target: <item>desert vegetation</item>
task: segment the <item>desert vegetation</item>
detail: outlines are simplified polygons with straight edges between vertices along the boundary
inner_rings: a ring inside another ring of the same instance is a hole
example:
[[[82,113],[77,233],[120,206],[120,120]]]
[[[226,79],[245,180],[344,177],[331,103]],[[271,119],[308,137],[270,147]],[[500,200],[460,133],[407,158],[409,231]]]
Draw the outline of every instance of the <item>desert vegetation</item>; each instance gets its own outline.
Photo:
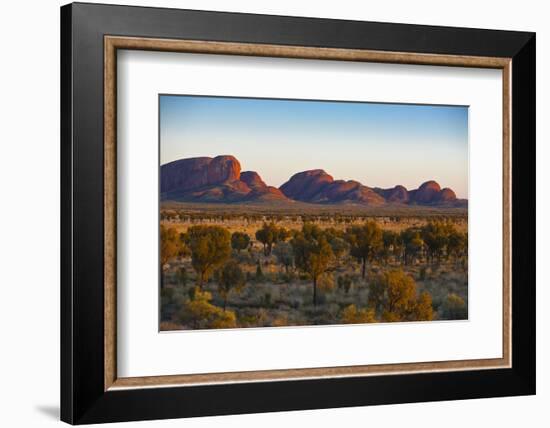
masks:
[[[375,216],[359,212],[287,211],[262,212],[251,209],[240,209],[208,211],[176,206],[162,208],[160,229],[161,313],[161,330],[201,329],[393,322],[467,319],[468,259],[467,216],[463,213],[448,215],[417,215],[409,210],[406,215]]]
[[[458,320],[468,318],[468,262],[467,109],[463,107],[350,103],[323,101],[322,108],[312,100],[281,100],[163,95],[160,100],[161,125],[159,183],[160,223],[160,330],[211,329]],[[193,119],[202,115],[202,121],[190,120],[186,112],[193,111]],[[242,111],[241,105],[254,106]],[[224,126],[231,117],[231,127]]]

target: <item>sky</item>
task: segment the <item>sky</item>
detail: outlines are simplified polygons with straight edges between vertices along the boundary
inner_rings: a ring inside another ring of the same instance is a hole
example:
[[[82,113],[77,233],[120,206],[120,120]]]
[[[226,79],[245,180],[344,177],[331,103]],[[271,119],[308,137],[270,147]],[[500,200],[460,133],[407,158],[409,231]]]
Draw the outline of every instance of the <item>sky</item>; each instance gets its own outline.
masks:
[[[427,180],[435,180],[443,187],[451,187],[459,198],[468,198],[468,108],[463,106],[444,106],[358,102],[291,100],[171,95],[160,95],[160,163],[164,164],[181,158],[224,155],[233,155],[240,161],[242,171],[256,171],[268,185],[279,187],[295,173],[311,169],[323,169],[337,179],[356,180],[367,186],[387,188],[400,184],[412,190]]]

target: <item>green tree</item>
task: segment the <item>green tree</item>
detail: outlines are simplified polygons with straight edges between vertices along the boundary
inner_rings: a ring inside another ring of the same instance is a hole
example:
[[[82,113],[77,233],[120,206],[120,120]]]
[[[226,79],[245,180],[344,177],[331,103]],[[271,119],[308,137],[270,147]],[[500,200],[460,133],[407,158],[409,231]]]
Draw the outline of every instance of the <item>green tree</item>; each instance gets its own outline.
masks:
[[[308,240],[317,240],[321,238],[321,236],[326,236],[324,237],[328,239],[327,234],[325,231],[315,224],[308,221],[305,221],[302,227],[301,234]]]
[[[380,256],[387,264],[391,256],[398,258],[400,257],[402,250],[403,244],[399,233],[388,230],[384,230],[382,236],[382,240],[383,244],[380,250]]]
[[[184,244],[180,239],[178,234],[175,228],[170,227],[166,227],[162,224],[160,227],[160,256],[161,266],[163,266],[176,257],[183,253],[184,248]]]
[[[413,263],[421,257],[424,246],[424,242],[420,235],[420,231],[413,228],[409,228],[401,232],[400,236],[403,244],[403,260],[405,265]]]
[[[413,311],[413,316],[415,320],[422,321],[430,321],[433,319],[434,315],[432,298],[431,294],[426,291],[422,291],[417,298]]]
[[[225,311],[229,294],[234,290],[238,292],[243,288],[246,282],[246,278],[244,273],[236,261],[232,260],[225,264],[225,265],[221,270],[218,281],[218,291],[223,299],[223,311]]]
[[[294,251],[295,265],[303,272],[309,274],[312,279],[313,285],[313,305],[317,306],[317,284],[320,276],[329,271],[331,262],[335,256],[332,249],[325,236],[321,234],[316,239],[309,231],[304,224],[302,232],[296,233],[291,242]]]
[[[382,319],[389,322],[398,321],[421,321],[433,319],[432,299],[430,294],[426,292],[417,295],[415,280],[400,269],[388,271],[378,275],[370,285],[368,301],[369,306],[381,313]]]
[[[331,228],[326,231],[327,239],[333,251],[337,264],[339,265],[342,258],[346,253],[349,249],[349,245],[343,237],[343,233],[335,231]]]
[[[448,246],[449,234],[454,228],[452,225],[437,221],[432,221],[422,228],[422,238],[426,246],[429,263],[434,263],[434,261],[440,262],[443,255]]]
[[[161,224],[160,229],[160,271],[161,289],[164,288],[164,268],[169,262],[179,256],[183,256],[187,254],[188,250],[175,228],[162,226]]]
[[[275,223],[273,222],[268,223],[264,222],[262,228],[257,231],[255,235],[257,240],[263,244],[264,250],[264,255],[268,257],[271,253],[274,244],[278,242],[283,241],[287,239],[289,235],[288,231],[286,229],[277,227]]]
[[[346,230],[346,238],[350,246],[350,254],[360,262],[362,267],[362,278],[365,278],[367,262],[371,262],[382,247],[383,245],[381,228],[373,221],[369,221],[362,226],[353,226]]]
[[[248,234],[241,232],[236,231],[238,232],[234,232],[231,236],[231,244],[232,248],[239,252],[248,248],[250,242],[250,238]]]
[[[192,266],[197,274],[197,285],[201,288],[215,270],[224,264],[231,254],[231,237],[228,230],[219,226],[208,226],[200,225],[190,227],[185,235],[185,239],[191,251]]]
[[[447,247],[447,251],[450,256],[454,257],[455,261],[458,261],[467,254],[467,234],[460,233],[453,228],[449,234],[448,238]]]

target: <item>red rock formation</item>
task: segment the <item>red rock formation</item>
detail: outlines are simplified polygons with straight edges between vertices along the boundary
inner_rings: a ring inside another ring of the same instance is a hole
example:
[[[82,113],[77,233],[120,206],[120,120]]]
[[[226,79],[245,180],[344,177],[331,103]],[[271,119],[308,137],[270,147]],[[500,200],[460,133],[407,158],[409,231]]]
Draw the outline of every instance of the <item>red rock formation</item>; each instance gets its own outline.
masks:
[[[440,185],[436,182],[432,180],[433,181],[428,181],[424,183],[418,188],[414,194],[414,201],[420,204],[429,204],[435,201],[441,189]]]
[[[311,202],[338,203],[344,203],[346,202],[370,205],[379,205],[385,203],[384,198],[379,195],[372,189],[356,181],[351,180],[349,181],[337,180],[324,187],[321,191]]]
[[[254,201],[267,201],[288,200],[284,194],[278,189],[271,186],[267,186],[257,172],[253,171],[246,171],[241,173],[240,180],[248,185],[250,189],[252,189],[251,193],[248,195],[247,200]]]
[[[455,193],[452,189],[448,188],[445,188],[441,190],[437,196],[437,198],[436,202],[444,203],[447,202],[452,202],[457,200],[456,194]]]
[[[270,186],[266,186],[263,188],[259,188],[255,189],[248,195],[247,200],[250,201],[257,201],[261,202],[274,201],[291,202],[280,190],[274,187]]]
[[[326,185],[334,181],[332,177],[323,170],[319,169],[314,170],[310,170],[298,173],[292,176],[289,181],[283,184],[280,189],[284,195],[292,199],[303,201],[308,201],[315,197],[321,190]]]
[[[359,182],[351,180],[347,181],[343,180],[337,180],[328,184],[317,196],[316,194],[315,200],[319,202],[328,202],[340,200],[344,199],[346,195],[353,191],[358,189],[362,185]]]
[[[167,192],[175,190],[188,190],[208,185],[208,166],[212,159],[207,157],[202,157],[198,158],[192,158],[177,160],[161,166],[161,192]]]
[[[161,167],[161,192],[166,192],[174,190],[188,190],[211,185],[238,180],[240,175],[240,164],[237,159],[232,156],[218,156],[214,158],[203,157],[183,159],[168,163]]]
[[[410,193],[403,185],[398,185],[394,187],[389,189],[374,188],[374,190],[380,195],[388,202],[393,203],[408,203],[410,198]]]
[[[383,205],[386,201],[372,189],[366,186],[362,185],[356,190],[349,194],[346,199],[349,201],[371,205]]]
[[[241,168],[239,161],[235,157],[227,155],[214,157],[208,166],[207,174],[208,184],[215,184],[223,182],[231,182],[239,179]]]
[[[467,201],[458,200],[452,189],[447,188],[441,189],[436,181],[427,181],[417,189],[409,191],[404,187],[399,185],[389,189],[371,188],[353,180],[336,180],[322,169],[304,171],[294,175],[278,189],[267,185],[256,171],[241,172],[240,162],[233,156],[225,155],[213,158],[203,157],[178,160],[161,166],[161,198],[173,200],[211,202],[290,202],[294,200],[311,203],[335,204],[340,203],[352,203],[368,205],[381,205],[385,203],[412,203],[424,205],[442,204],[467,205]]]
[[[183,159],[166,164],[161,167],[161,193],[164,199],[168,199],[203,202],[230,202],[287,200],[280,190],[266,185],[259,175],[255,172],[251,171],[240,173],[241,167],[239,162],[234,156],[218,156],[214,158],[197,158]]]
[[[263,188],[267,187],[266,183],[262,180],[258,173],[254,171],[244,171],[246,172],[241,172],[240,176],[240,180],[246,183],[249,187],[253,189],[256,188]]]
[[[379,205],[385,203],[384,198],[379,195],[370,188],[356,181],[334,180],[332,176],[328,174],[323,170],[311,170],[296,174],[280,188],[287,197],[305,202],[316,203],[340,203],[349,202],[354,203]]]

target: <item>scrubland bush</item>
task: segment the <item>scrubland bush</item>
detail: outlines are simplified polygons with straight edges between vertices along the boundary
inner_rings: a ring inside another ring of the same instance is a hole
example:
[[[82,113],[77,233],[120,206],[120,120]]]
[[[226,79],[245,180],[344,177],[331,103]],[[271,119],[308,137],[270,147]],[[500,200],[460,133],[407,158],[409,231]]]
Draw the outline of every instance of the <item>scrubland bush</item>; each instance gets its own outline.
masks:
[[[467,319],[468,315],[468,309],[465,300],[461,298],[461,297],[454,293],[450,293],[447,297],[442,306],[442,318],[447,319]]]
[[[185,324],[190,324],[194,329],[207,328],[231,328],[236,327],[236,317],[234,312],[222,309],[210,303],[212,297],[211,293],[196,288],[192,299],[187,300],[183,305],[182,311],[180,313],[180,320]]]
[[[376,322],[375,313],[374,309],[358,309],[354,303],[344,308],[341,316],[343,323],[349,324],[368,323]]]

